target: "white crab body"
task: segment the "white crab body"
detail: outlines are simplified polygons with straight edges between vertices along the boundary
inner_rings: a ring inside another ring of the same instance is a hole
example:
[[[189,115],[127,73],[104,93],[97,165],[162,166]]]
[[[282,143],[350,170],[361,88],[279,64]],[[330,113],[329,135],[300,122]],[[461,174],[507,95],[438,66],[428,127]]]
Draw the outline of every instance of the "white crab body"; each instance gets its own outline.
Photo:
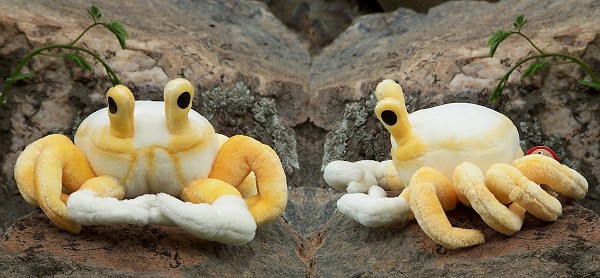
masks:
[[[196,134],[201,139],[191,148],[184,150],[173,149],[172,137],[166,125],[164,102],[148,101],[136,101],[134,115],[134,131],[130,150],[123,150],[123,144],[105,143],[119,139],[107,136],[110,123],[107,113],[107,108],[99,110],[87,117],[81,124],[75,136],[75,144],[83,151],[96,175],[109,175],[118,179],[126,187],[125,198],[132,198],[149,193],[166,193],[174,196],[178,196],[187,183],[197,178],[207,177],[210,171],[217,154],[219,146],[219,140],[211,124],[202,116],[194,110],[190,110],[189,115],[190,124],[196,130],[205,134]]]
[[[414,173],[421,167],[430,167],[439,171],[451,180],[455,167],[464,162],[469,162],[477,166],[484,172],[492,165],[496,163],[511,163],[520,153],[518,132],[512,121],[502,114],[486,107],[467,103],[452,103],[416,111],[410,114],[408,118],[414,133],[421,141],[425,148],[425,153],[415,158],[407,160],[401,160],[392,156],[397,173],[404,183],[408,184]],[[395,149],[397,145],[392,136],[392,144]]]

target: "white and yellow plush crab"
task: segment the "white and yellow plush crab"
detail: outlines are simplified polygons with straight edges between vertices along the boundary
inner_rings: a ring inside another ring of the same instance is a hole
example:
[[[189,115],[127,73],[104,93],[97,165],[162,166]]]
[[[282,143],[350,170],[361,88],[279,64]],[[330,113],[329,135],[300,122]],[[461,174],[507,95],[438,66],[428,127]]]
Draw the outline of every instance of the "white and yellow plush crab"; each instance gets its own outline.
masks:
[[[121,84],[108,90],[106,97],[108,107],[95,112],[84,120],[79,127],[73,143],[64,135],[49,135],[29,145],[20,155],[15,166],[15,177],[19,190],[27,202],[40,207],[55,224],[71,233],[80,233],[81,225],[146,224],[176,225],[201,238],[233,245],[245,244],[253,239],[257,226],[272,221],[281,215],[287,203],[287,187],[285,175],[278,156],[271,148],[249,137],[243,136],[226,137],[216,133],[211,124],[191,108],[195,88],[187,80],[179,78],[169,81],[164,88],[164,102],[146,101],[135,101],[131,91]]]
[[[582,199],[588,191],[588,183],[579,173],[549,157],[537,154],[524,156],[519,146],[519,137],[516,127],[507,117],[493,110],[473,104],[457,103],[443,105],[407,114],[402,89],[393,80],[383,80],[376,88],[377,105],[375,111],[378,118],[391,134],[392,148],[391,153],[392,161],[361,161],[357,162],[335,161],[328,164],[324,171],[324,178],[330,186],[349,193],[342,196],[337,203],[340,212],[369,227],[400,226],[415,218],[425,233],[436,242],[450,249],[462,248],[484,243],[484,235],[477,230],[452,227],[444,212],[454,209],[458,202],[473,208],[490,227],[505,235],[512,235],[521,229],[526,211],[545,221],[555,221],[562,211],[561,203],[555,198],[556,194],[573,199]],[[403,190],[399,197],[387,198],[384,189]]]

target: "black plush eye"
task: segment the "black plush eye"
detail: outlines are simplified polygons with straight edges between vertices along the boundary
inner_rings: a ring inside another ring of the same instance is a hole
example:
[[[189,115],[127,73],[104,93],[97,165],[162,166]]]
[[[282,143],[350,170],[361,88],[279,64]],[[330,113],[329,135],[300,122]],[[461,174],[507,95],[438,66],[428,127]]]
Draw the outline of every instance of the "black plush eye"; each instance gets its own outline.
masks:
[[[381,118],[386,125],[392,126],[396,124],[397,120],[397,116],[393,111],[389,110],[384,110],[381,114]]]
[[[109,111],[111,114],[115,114],[118,110],[117,105],[113,98],[112,97],[108,97],[108,107]]]
[[[191,96],[189,92],[184,92],[178,97],[177,102],[178,106],[182,109],[187,108],[189,105],[191,100]]]

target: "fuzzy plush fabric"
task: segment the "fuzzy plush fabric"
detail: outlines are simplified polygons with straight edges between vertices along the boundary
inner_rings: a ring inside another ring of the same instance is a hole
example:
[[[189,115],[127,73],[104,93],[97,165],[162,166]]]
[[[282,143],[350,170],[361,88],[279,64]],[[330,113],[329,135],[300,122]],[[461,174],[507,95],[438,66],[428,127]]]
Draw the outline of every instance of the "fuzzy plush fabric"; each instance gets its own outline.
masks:
[[[131,92],[127,87],[120,85],[111,88],[106,95],[108,107],[95,112],[83,121],[75,136],[75,145],[63,135],[50,135],[32,143],[20,156],[15,167],[15,178],[22,194],[28,203],[41,207],[49,218],[60,227],[77,234],[83,225],[144,224],[176,225],[199,237],[233,245],[240,245],[252,240],[257,226],[273,221],[282,214],[287,202],[287,187],[285,174],[278,156],[270,147],[246,136],[227,137],[217,134],[207,120],[190,108],[195,90],[186,79],[175,79],[166,84],[164,92],[164,102],[146,101],[135,101]]]

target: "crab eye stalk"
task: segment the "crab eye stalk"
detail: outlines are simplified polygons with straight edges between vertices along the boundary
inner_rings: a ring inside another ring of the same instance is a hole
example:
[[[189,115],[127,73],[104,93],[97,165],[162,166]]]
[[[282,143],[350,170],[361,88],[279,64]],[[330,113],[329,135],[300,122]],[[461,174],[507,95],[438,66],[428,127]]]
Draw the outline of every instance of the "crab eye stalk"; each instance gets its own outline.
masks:
[[[378,101],[380,101],[386,98],[392,98],[398,100],[403,106],[405,105],[403,91],[399,84],[394,81],[390,79],[387,79],[380,82],[376,87],[375,95]]]
[[[189,126],[189,120],[188,115],[191,108],[192,100],[194,96],[194,89],[190,82],[183,78],[179,78],[170,81],[165,85],[164,92],[166,123],[171,134],[178,134],[186,131]]]
[[[133,136],[133,114],[135,105],[135,101],[132,93],[125,85],[118,85],[109,89],[106,95],[108,106],[108,114],[110,122],[110,131],[112,135],[118,138],[129,138]]]
[[[395,141],[399,144],[406,142],[412,135],[412,128],[409,122],[402,89],[397,83],[391,80],[384,80],[378,84],[375,92],[379,103],[375,106],[375,111],[378,118],[385,126],[391,134]]]

